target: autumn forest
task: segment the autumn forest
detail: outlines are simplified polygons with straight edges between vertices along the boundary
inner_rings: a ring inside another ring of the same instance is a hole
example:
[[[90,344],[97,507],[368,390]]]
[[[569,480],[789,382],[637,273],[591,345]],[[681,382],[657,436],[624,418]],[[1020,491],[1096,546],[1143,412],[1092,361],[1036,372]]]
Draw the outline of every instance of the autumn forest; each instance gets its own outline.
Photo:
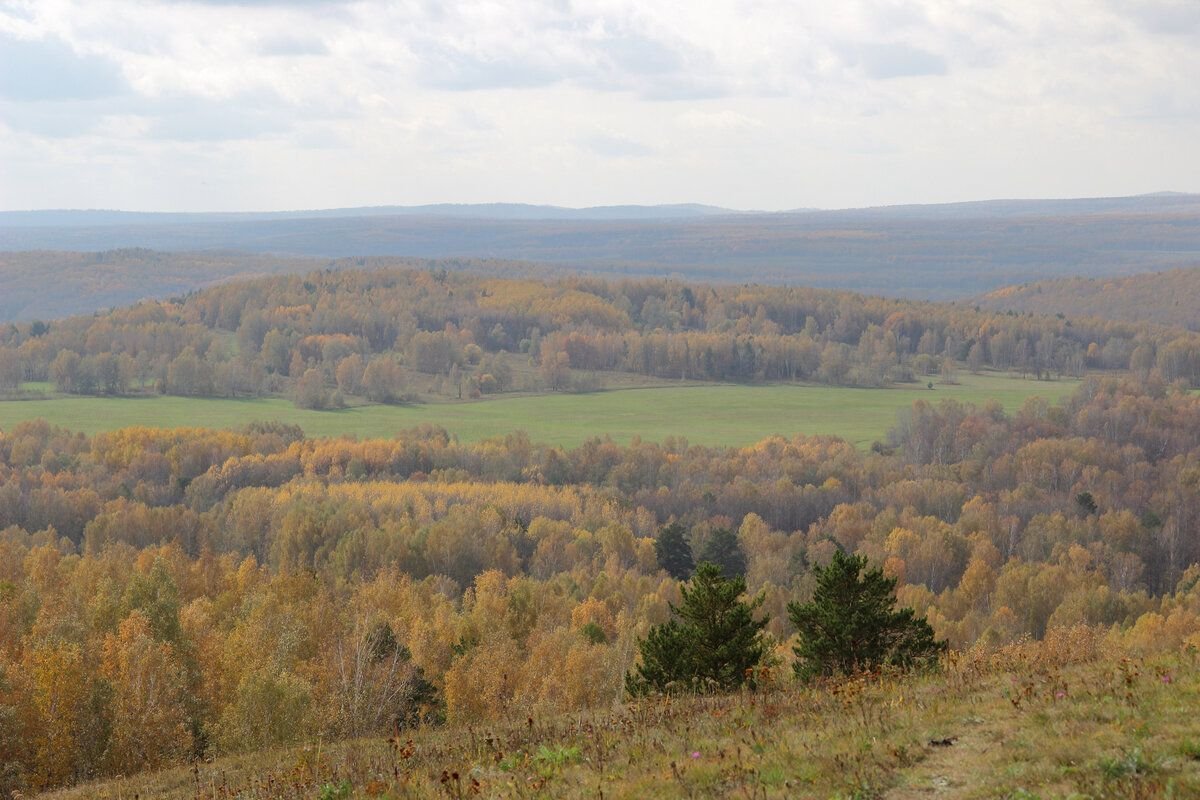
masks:
[[[587,391],[610,372],[736,382],[794,381],[867,386],[954,379],[957,370],[1009,370],[1034,380],[1086,374],[1083,385],[1059,405],[1033,398],[1018,410],[919,400],[869,452],[832,437],[773,437],[748,447],[709,448],[678,439],[617,443],[602,435],[569,449],[542,444],[521,432],[466,445],[432,425],[373,440],[309,438],[296,426],[255,421],[235,430],[128,428],[89,437],[35,420],[0,433],[0,789],[27,791],[277,746],[601,708],[621,703],[647,631],[671,618],[693,564],[711,561],[758,599],[768,663],[786,667],[796,635],[787,608],[814,596],[814,573],[840,553],[858,554],[896,582],[897,604],[914,610],[950,648],[1001,647],[1083,625],[1105,630],[1133,654],[1200,646],[1200,472],[1200,339],[1184,330],[1152,325],[1012,314],[814,290],[580,279],[543,283],[414,271],[342,272],[238,282],[105,315],[11,325],[0,334],[0,374],[14,392],[27,381],[51,381],[61,393],[224,395],[283,394],[308,407],[407,402],[431,384],[450,397],[513,391],[512,365],[527,365],[542,391]]]
[[[145,393],[231,397],[285,395],[307,409],[335,407],[358,401],[392,403],[429,395],[460,399],[519,390],[584,391],[602,387],[606,373],[629,373],[660,378],[751,383],[775,381],[870,387],[953,378],[959,370],[995,369],[1040,378],[1084,375],[1088,370],[1129,370],[1200,386],[1200,335],[1167,325],[1023,314],[793,287],[700,285],[664,280],[610,281],[582,278],[551,281],[485,278],[457,272],[385,269],[331,271],[226,284],[165,302],[149,301],[105,314],[0,326],[0,391],[16,392],[25,381],[50,382],[62,393],[117,395]]]

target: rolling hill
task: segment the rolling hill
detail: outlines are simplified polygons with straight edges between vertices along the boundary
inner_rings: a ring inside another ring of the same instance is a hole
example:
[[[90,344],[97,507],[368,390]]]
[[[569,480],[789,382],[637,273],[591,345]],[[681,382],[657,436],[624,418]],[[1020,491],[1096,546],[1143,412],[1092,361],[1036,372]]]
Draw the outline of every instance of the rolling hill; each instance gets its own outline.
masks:
[[[138,248],[126,248],[99,252],[50,251],[0,252],[0,321],[45,320],[115,308],[146,299],[164,299],[232,280],[276,275],[304,273],[324,269],[404,267],[422,268],[469,269],[497,276],[549,275],[555,271],[548,267],[520,262],[446,260],[433,265],[426,259],[382,258],[336,259],[210,251],[186,253],[169,253]]]
[[[167,256],[155,256],[157,267],[114,282],[135,285],[110,297],[90,297],[90,271],[59,270],[44,254],[18,254],[18,250],[103,252],[133,248],[185,253],[252,254],[259,260],[221,267],[215,278],[272,271],[298,271],[283,263],[264,264],[263,257],[333,259],[345,257],[486,259],[540,263],[598,275],[677,276],[707,281],[797,284],[930,299],[962,299],[1006,286],[1053,277],[1078,276],[1109,277],[1194,264],[1200,259],[1200,200],[1194,195],[1159,195],[1130,198],[1048,201],[1007,201],[776,213],[738,213],[700,206],[620,207],[575,210],[513,205],[356,209],[268,214],[127,214],[119,212],[0,212],[0,250],[9,251],[0,273],[9,295],[29,290],[25,279],[14,273],[34,271],[37,291],[53,283],[80,302],[61,308],[48,300],[36,313],[55,316],[149,297],[160,297],[210,282],[214,277],[158,277],[189,269],[163,264]],[[27,316],[28,301],[8,301],[0,319]]]
[[[976,298],[974,302],[982,307],[999,311],[1031,312],[1038,314],[1062,314],[1069,317],[1089,316],[1134,322],[1148,322],[1200,331],[1200,266],[1179,269],[1121,277],[1075,277],[1054,279],[998,289]]]

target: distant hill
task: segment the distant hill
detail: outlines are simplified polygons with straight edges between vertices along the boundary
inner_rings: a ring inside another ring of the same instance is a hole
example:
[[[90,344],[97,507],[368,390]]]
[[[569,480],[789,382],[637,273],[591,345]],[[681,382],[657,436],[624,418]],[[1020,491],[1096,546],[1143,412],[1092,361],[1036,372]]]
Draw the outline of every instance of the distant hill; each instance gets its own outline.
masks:
[[[39,319],[46,320],[122,306],[144,299],[163,299],[231,280],[271,275],[304,273],[321,269],[401,267],[429,268],[431,263],[424,259],[380,258],[334,259],[220,252],[170,253],[134,248],[98,252],[42,251],[0,254],[0,322]],[[552,270],[536,265],[511,262],[446,260],[435,265],[447,269],[471,269],[499,276],[548,274]]]
[[[852,210],[859,214],[931,219],[1004,218],[1116,214],[1190,214],[1200,211],[1200,194],[1173,192],[1160,192],[1143,195],[1118,197],[1051,199],[1001,199],[934,204],[919,204],[884,206]]]
[[[124,305],[141,299],[162,298],[210,285],[231,278],[319,269],[328,261],[214,253],[194,254],[170,254],[140,249],[125,249],[112,251],[86,253],[51,251],[0,254],[0,321],[50,319]]]
[[[397,205],[258,212],[140,212],[99,209],[58,209],[15,211],[0,211],[0,229],[55,227],[59,228],[197,224],[389,217],[432,217],[480,220],[684,220],[721,216],[814,214],[931,219],[1036,217],[1084,214],[1131,213],[1151,214],[1200,212],[1200,195],[1172,192],[1126,197],[1036,200],[1005,199],[934,204],[911,204],[836,210],[798,208],[780,212],[746,211],[695,203],[648,205],[629,204],[575,208],[550,205],[507,203]]]
[[[648,220],[681,219],[748,213],[699,204],[646,205],[623,205],[574,208],[545,205],[491,203],[487,204],[432,204],[412,206],[385,206],[267,212],[136,212],[113,210],[41,210],[0,212],[0,229],[34,227],[97,227],[282,221],[286,220],[424,216],[463,219],[524,220]]]
[[[576,272],[605,275],[677,276],[695,280],[803,285],[936,300],[964,299],[1008,285],[1066,276],[1111,277],[1200,263],[1200,195],[1169,195],[1071,200],[1004,200],[936,205],[777,213],[734,212],[707,206],[619,206],[585,209],[514,205],[393,207],[251,214],[149,214],[95,211],[0,212],[0,251],[108,251],[135,248],[187,253],[250,253],[271,271],[287,271],[280,259],[366,257],[536,262]],[[153,269],[127,287],[139,293],[103,300],[105,305],[173,292],[232,274],[228,269],[212,277],[189,267],[192,278],[159,282]],[[40,255],[37,286],[48,287],[50,275],[84,293],[79,277],[60,277]],[[24,255],[7,258],[8,269],[28,270]],[[82,297],[78,301],[102,308],[98,298]],[[58,313],[85,310],[77,304]],[[155,269],[173,272],[160,261]]]
[[[1200,330],[1200,266],[1134,275],[1121,278],[1074,277],[1049,280],[998,289],[974,299],[974,303],[989,309],[1003,311],[1010,310],[1043,314],[1063,314],[1069,317],[1091,316],[1115,320],[1154,323]]]

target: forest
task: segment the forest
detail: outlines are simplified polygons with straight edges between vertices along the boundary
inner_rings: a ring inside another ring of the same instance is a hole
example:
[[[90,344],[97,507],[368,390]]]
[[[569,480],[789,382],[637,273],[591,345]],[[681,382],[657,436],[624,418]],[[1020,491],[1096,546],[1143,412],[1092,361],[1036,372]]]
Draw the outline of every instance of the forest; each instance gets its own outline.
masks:
[[[106,314],[0,325],[0,391],[17,392],[25,381],[49,381],[62,393],[119,395],[156,392],[174,395],[235,397],[285,395],[306,409],[409,401],[427,392],[459,400],[514,390],[587,391],[603,385],[603,375],[621,372],[667,379],[740,382],[799,382],[868,387],[953,380],[960,370],[998,369],[1042,379],[1081,375],[1090,370],[1132,370],[1141,377],[1200,386],[1200,334],[1152,324],[1020,314],[797,287],[699,285],[671,280],[573,278],[550,281],[486,277],[449,271],[387,268],[330,270],[219,285],[169,301],[147,301]],[[532,368],[533,378],[515,385],[514,368]]]
[[[1200,646],[1200,398],[1153,375],[1145,379],[1092,378],[1060,405],[1033,399],[1012,415],[993,405],[917,402],[873,451],[863,452],[834,437],[774,437],[745,448],[703,448],[679,439],[619,445],[601,436],[572,449],[541,445],[520,434],[463,445],[438,428],[417,428],[385,440],[309,439],[298,428],[261,422],[236,430],[130,428],[90,437],[30,421],[0,435],[0,789],[32,791],[208,757],[306,741],[399,734],[416,726],[465,725],[614,706],[638,657],[637,643],[680,602],[680,580],[688,577],[664,539],[744,579],[766,625],[772,667],[787,681],[794,637],[787,606],[811,598],[815,571],[841,552],[859,555],[898,582],[897,602],[923,616],[952,648],[1011,645],[1088,624],[1136,654]],[[195,333],[210,332],[238,290],[230,287],[185,302]],[[507,313],[521,300],[489,289]],[[463,287],[429,280],[450,301]],[[606,312],[569,294],[598,321]]]
[[[1147,322],[1200,331],[1200,267],[1191,266],[1168,271],[1104,278],[1075,276],[1001,288],[980,296],[973,301],[982,307],[1000,311],[1030,312],[1040,314],[1063,314],[1070,317],[1096,317],[1134,322]]]

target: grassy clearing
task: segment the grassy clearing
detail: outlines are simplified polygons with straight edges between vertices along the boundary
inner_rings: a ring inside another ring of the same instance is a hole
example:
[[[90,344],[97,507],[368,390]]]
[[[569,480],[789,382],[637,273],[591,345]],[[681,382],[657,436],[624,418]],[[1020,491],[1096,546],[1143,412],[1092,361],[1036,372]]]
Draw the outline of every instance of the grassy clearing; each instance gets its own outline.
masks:
[[[541,718],[536,711],[513,709],[510,720],[467,727],[413,730],[390,739],[306,746],[231,757],[130,779],[83,786],[53,795],[58,800],[130,797],[194,798],[454,798],[479,797],[848,798],[900,800],[933,796],[961,798],[1179,798],[1200,796],[1200,732],[1194,719],[1200,692],[1196,653],[1125,659],[1108,653],[1096,630],[1064,630],[1046,643],[1024,643],[987,654],[968,654],[952,660],[940,674],[906,679],[857,679],[809,689],[790,682],[757,694],[647,701],[569,717]]]
[[[53,424],[90,433],[133,425],[235,427],[254,420],[279,420],[300,425],[311,436],[389,437],[399,430],[427,422],[443,426],[466,442],[524,429],[536,441],[570,446],[604,433],[623,443],[636,436],[657,442],[670,435],[686,437],[691,443],[709,445],[745,445],[772,434],[828,434],[840,436],[863,447],[882,437],[895,421],[897,412],[918,399],[937,401],[950,398],[978,405],[993,398],[1012,412],[1031,396],[1057,399],[1077,387],[1077,381],[1041,382],[991,374],[962,376],[961,384],[875,389],[785,385],[749,386],[724,384],[613,390],[579,395],[560,394],[507,397],[460,403],[432,403],[398,407],[369,405],[334,411],[306,411],[281,398],[242,400],[166,397],[110,398],[66,397],[0,402],[0,430],[25,420],[43,417]]]

